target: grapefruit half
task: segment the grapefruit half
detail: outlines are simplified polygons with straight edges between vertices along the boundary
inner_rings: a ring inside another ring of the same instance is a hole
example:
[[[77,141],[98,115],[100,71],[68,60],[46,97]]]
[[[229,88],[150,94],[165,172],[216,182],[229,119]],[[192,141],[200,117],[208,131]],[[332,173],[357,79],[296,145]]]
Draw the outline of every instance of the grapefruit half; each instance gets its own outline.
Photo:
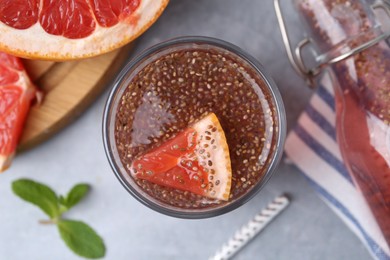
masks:
[[[66,60],[90,57],[105,53],[122,46],[136,38],[152,25],[164,10],[169,0],[37,0],[1,0],[0,5],[0,50],[20,57],[51,60]]]

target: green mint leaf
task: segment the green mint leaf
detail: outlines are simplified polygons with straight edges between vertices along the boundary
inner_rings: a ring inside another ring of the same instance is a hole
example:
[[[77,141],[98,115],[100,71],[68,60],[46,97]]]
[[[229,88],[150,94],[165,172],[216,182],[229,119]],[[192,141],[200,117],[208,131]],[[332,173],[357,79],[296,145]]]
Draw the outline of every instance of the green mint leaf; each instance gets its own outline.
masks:
[[[37,206],[43,210],[52,219],[57,217],[60,215],[58,201],[57,196],[53,190],[49,187],[43,184],[27,179],[21,179],[13,182],[12,185],[12,189],[15,194],[24,200],[33,204]]]
[[[90,188],[88,184],[77,184],[79,185],[75,185],[70,191],[64,201],[64,203],[63,205],[67,207],[69,209],[75,205],[79,202],[80,202],[82,198],[86,195]]]
[[[66,220],[60,220],[58,223],[58,227],[60,234],[62,238],[69,248],[77,254],[83,257],[88,258],[102,258],[105,254],[105,248],[104,243],[101,237],[90,227],[86,224],[80,221]]]
[[[61,215],[65,212],[69,210],[69,209],[66,205],[66,200],[61,194],[58,198],[59,206],[60,215]]]
[[[58,198],[58,201],[61,205],[66,206],[66,200],[61,194]]]

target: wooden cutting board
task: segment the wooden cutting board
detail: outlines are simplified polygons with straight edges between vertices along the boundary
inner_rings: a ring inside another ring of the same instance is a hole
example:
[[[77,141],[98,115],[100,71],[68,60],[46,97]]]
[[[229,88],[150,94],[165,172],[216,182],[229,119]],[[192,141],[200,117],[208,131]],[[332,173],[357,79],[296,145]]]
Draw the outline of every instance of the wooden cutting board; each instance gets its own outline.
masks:
[[[24,61],[26,69],[33,81],[44,93],[43,101],[40,105],[36,105],[32,107],[29,113],[18,148],[19,151],[31,148],[43,142],[51,137],[74,120],[108,87],[129,57],[133,45],[129,44],[121,49],[96,57],[78,61],[63,62],[61,63],[55,62],[28,60]]]

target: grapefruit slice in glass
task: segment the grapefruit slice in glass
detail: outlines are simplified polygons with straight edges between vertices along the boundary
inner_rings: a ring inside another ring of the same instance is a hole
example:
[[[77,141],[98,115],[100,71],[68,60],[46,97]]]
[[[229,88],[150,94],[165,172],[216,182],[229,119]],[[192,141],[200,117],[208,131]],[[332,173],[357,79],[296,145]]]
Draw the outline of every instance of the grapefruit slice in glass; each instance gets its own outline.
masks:
[[[228,201],[230,195],[232,172],[229,151],[225,135],[216,115],[211,113],[206,116],[160,146],[134,160],[131,169],[131,174],[136,178],[143,179],[161,185],[187,191],[209,198]]]
[[[0,50],[22,57],[53,60],[65,60],[90,57],[105,53],[122,46],[136,38],[152,25],[165,8],[169,0],[63,0],[59,1],[51,0],[2,0],[0,4]]]
[[[0,52],[0,172],[1,172],[8,168],[14,155],[18,142],[20,136],[22,132],[24,122],[29,110],[32,101],[37,95],[37,90],[31,82],[19,58]]]

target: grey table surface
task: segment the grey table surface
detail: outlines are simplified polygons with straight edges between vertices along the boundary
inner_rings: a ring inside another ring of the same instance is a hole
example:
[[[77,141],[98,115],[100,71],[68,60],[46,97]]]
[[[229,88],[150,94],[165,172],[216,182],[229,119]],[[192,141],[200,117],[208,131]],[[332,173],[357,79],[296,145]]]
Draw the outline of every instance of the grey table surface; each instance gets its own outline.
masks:
[[[292,197],[292,205],[237,255],[236,259],[371,259],[365,247],[334,213],[323,203],[294,166],[282,162],[268,185],[252,200],[237,210],[219,217],[202,220],[185,220],[168,217],[150,210],[131,197],[122,187],[112,173],[105,156],[101,135],[101,118],[108,90],[78,120],[47,142],[32,150],[17,156],[11,169],[0,177],[0,259],[78,259],[62,242],[55,227],[38,224],[38,220],[46,218],[40,210],[23,202],[12,194],[10,187],[12,181],[23,176],[47,183],[60,193],[65,193],[77,182],[88,182],[94,187],[85,200],[65,216],[90,223],[104,239],[107,247],[106,259],[206,259],[240,227],[277,195],[288,192]],[[312,93],[290,67],[284,50],[271,0],[172,0],[162,17],[138,40],[135,54],[152,45],[173,37],[185,35],[200,35],[216,37],[232,42],[251,54],[265,66],[279,86],[287,110],[288,129],[292,128]],[[293,35],[300,36],[298,21],[289,6],[283,5]]]

